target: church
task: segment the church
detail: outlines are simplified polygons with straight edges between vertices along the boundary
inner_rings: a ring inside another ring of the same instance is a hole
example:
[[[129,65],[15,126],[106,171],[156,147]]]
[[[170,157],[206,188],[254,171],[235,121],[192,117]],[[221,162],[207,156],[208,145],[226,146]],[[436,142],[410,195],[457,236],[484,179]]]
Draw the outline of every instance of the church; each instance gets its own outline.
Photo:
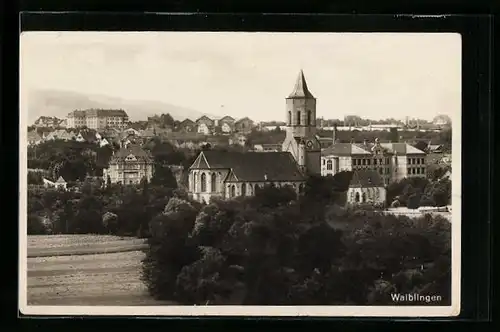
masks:
[[[230,199],[237,196],[250,196],[265,185],[290,186],[298,193],[303,189],[307,176],[312,174],[321,175],[321,146],[316,134],[316,99],[308,88],[302,69],[298,76],[292,93],[285,99],[287,124],[286,129],[286,136],[282,144],[282,152],[233,152],[209,150],[201,152],[189,169],[188,180],[189,193],[195,199],[201,202],[209,203],[212,198]]]

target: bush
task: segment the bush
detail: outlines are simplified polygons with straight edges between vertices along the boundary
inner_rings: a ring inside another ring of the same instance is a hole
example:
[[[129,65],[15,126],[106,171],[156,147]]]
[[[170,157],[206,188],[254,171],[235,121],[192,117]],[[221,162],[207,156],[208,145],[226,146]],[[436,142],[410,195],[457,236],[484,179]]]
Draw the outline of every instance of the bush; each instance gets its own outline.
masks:
[[[401,205],[400,201],[398,200],[394,200],[391,204],[391,208],[399,208]]]
[[[27,234],[30,235],[44,235],[49,234],[49,231],[47,227],[44,223],[41,217],[38,216],[34,214],[30,214],[28,215],[27,224]]]

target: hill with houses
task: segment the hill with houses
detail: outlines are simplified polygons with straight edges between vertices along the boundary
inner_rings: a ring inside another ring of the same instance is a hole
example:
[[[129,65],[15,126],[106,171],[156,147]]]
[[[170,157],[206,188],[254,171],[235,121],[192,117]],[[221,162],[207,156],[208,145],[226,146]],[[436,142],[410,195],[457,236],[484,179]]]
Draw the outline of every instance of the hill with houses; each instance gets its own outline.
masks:
[[[196,119],[204,115],[211,116],[210,114],[184,107],[156,101],[129,100],[110,96],[93,94],[89,95],[75,92],[45,89],[43,90],[34,90],[29,92],[27,107],[28,123],[32,123],[41,116],[48,115],[63,119],[73,110],[90,109],[94,108],[99,109],[126,109],[129,117],[132,121],[138,121],[155,114],[168,113],[177,119],[186,119],[184,118]]]

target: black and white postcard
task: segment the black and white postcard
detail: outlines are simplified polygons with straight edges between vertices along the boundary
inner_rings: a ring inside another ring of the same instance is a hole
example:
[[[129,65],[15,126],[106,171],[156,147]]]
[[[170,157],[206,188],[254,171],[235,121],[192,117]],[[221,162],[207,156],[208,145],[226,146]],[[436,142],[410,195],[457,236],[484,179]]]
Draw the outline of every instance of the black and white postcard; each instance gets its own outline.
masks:
[[[460,313],[461,155],[461,35],[448,33],[92,32],[24,32],[20,38],[20,309],[23,314],[53,315],[278,316],[392,316],[409,317],[456,316]]]

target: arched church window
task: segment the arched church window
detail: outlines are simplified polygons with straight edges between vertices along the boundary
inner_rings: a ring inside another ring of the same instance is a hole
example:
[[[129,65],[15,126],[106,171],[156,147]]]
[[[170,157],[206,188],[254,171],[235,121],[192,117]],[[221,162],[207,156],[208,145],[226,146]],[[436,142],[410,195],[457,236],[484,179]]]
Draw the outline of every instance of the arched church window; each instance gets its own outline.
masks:
[[[207,174],[203,173],[201,175],[201,192],[206,192],[207,188],[207,182],[206,175]]]
[[[301,125],[301,112],[299,111],[297,111],[297,118],[296,122],[297,120],[297,125]]]
[[[363,191],[362,197],[362,201],[364,204],[367,200],[366,197],[366,193],[364,192]]]
[[[198,174],[196,173],[194,173],[193,180],[193,191],[197,191],[197,190]]]
[[[333,169],[332,160],[328,160],[327,163],[327,170],[331,170]]]
[[[313,111],[309,110],[307,112],[307,123],[308,125],[312,125],[313,124],[312,121],[312,112]]]
[[[356,203],[360,201],[360,197],[359,192],[356,192],[355,197],[355,201]]]
[[[230,195],[231,197],[235,197],[236,195],[236,189],[235,185],[233,185],[231,186]]]
[[[242,188],[241,190],[242,196],[245,196],[246,192],[246,183],[242,183]]]
[[[216,187],[217,182],[217,178],[216,173],[212,173],[211,176],[211,192],[216,192],[216,191],[217,185]]]
[[[290,111],[288,111],[288,125],[292,125],[292,112]]]

